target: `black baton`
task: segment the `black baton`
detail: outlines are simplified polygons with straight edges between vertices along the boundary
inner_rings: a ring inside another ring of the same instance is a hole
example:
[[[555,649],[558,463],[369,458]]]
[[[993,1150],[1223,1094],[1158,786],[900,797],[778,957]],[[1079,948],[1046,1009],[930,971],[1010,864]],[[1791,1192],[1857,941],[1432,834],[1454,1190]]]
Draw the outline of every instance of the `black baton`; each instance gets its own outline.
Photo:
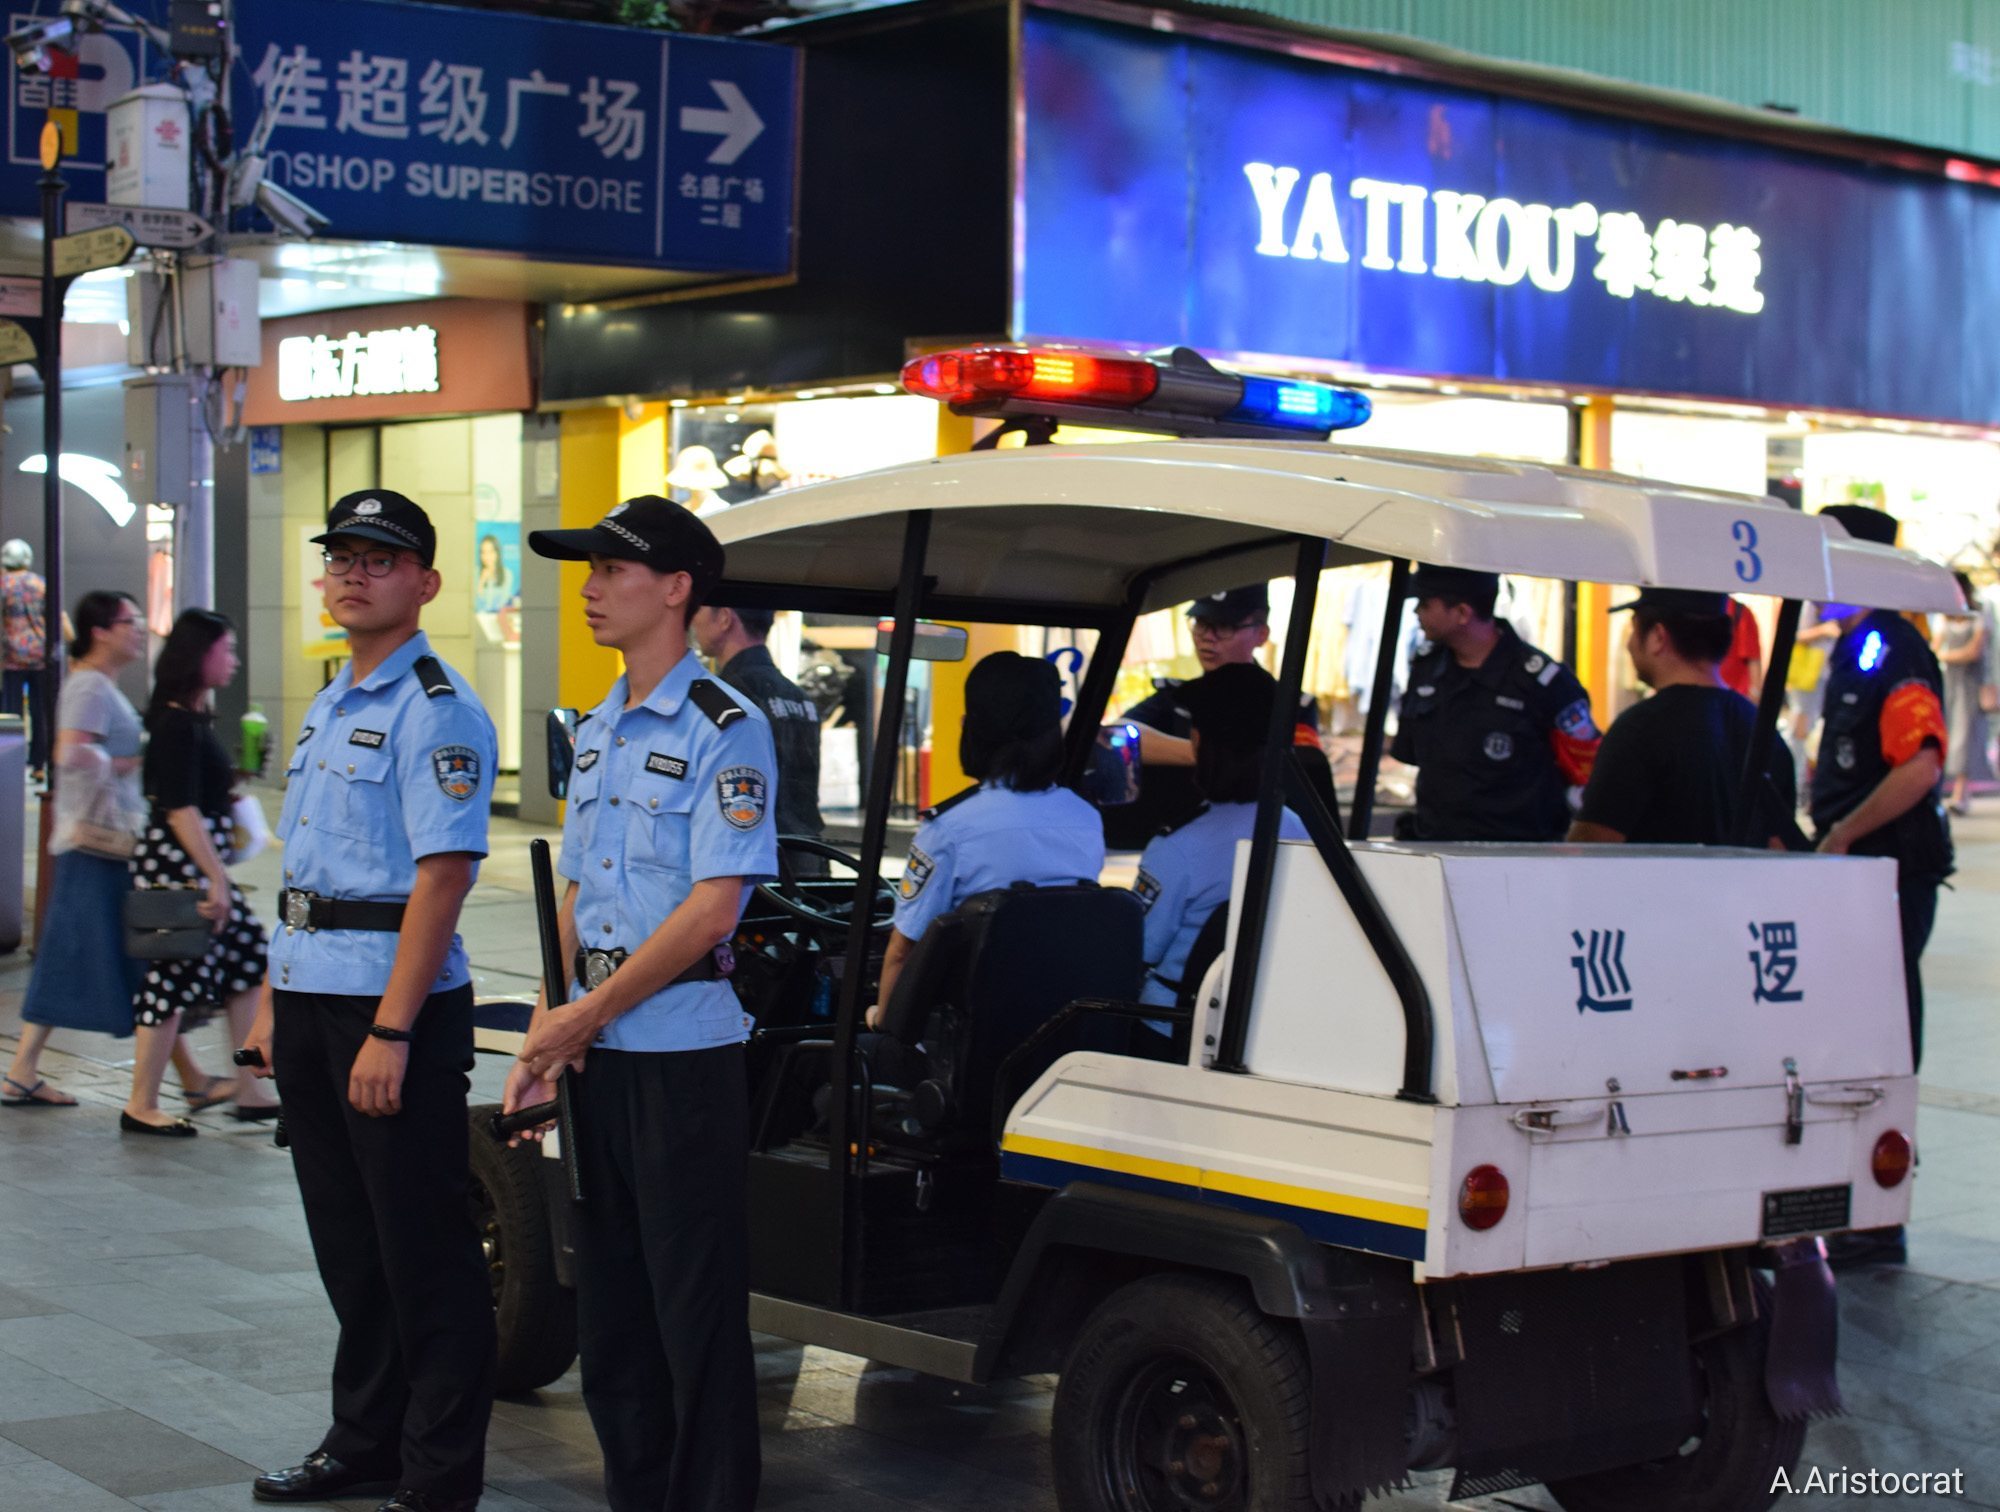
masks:
[[[554,877],[549,843],[539,837],[530,843],[531,865],[542,954],[544,989],[549,1012],[568,1003],[568,973],[562,956]],[[584,1202],[575,1131],[573,1075],[566,1066],[559,1074],[554,1112],[561,1146],[561,1157],[572,1203]],[[515,1119],[532,1112],[542,1115],[522,1128],[547,1122],[548,1105],[536,1109],[517,1112]]]
[[[233,1063],[240,1067],[264,1067],[266,1063],[263,1053],[259,1049],[245,1047],[236,1050],[232,1056]],[[288,1148],[290,1143],[282,1109],[276,1119],[272,1143],[279,1148]]]

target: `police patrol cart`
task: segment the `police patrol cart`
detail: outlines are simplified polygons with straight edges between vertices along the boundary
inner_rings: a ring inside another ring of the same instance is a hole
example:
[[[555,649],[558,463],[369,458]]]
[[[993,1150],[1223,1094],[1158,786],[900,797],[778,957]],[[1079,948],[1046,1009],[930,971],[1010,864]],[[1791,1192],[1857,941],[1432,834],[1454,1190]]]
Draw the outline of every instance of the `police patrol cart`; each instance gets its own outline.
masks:
[[[1835,1411],[1833,1283],[1819,1236],[1907,1218],[1916,1109],[1891,862],[1745,850],[1381,843],[1367,838],[1393,662],[1381,655],[1358,787],[1344,823],[1287,750],[1321,568],[1390,560],[1389,647],[1410,559],[1549,578],[1767,594],[1784,601],[1750,771],[1768,754],[1801,601],[1951,611],[1958,591],[1941,568],[1768,501],[1558,468],[1344,449],[1322,438],[1367,411],[1358,394],[1220,373],[1189,353],[1150,359],[1009,348],[912,363],[911,389],[1046,436],[1052,416],[1183,433],[1184,440],[990,450],[779,493],[713,517],[729,561],[717,602],[892,620],[878,749],[893,751],[920,619],[1059,626],[1096,632],[1068,732],[1067,777],[1083,776],[1135,617],[1244,583],[1289,576],[1294,586],[1258,829],[1239,849],[1224,942],[1172,1011],[1135,1005],[1137,903],[1119,889],[1029,889],[971,899],[919,941],[887,1007],[890,1032],[922,1047],[931,1070],[915,1087],[874,1086],[856,1042],[886,921],[880,877],[895,763],[875,763],[863,841],[850,877],[762,888],[737,937],[739,994],[752,1014],[754,1327],[961,1381],[1060,1370],[1053,1434],[1057,1498],[1066,1511],[1347,1506],[1421,1468],[1456,1467],[1455,1496],[1544,1482],[1570,1510],[1766,1508],[1814,1413]],[[1120,1054],[1131,1019],[1164,1014],[1184,1023],[1185,1061]],[[1277,840],[1281,794],[1312,838]],[[1746,778],[1739,816],[1763,799]]]

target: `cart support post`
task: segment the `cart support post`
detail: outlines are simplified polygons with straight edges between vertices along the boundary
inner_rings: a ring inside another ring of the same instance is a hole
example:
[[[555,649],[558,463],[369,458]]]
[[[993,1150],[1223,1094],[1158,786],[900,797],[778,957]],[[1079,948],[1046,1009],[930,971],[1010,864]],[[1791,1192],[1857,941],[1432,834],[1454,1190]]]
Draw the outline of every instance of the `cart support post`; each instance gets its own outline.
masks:
[[[1383,751],[1389,703],[1393,689],[1395,662],[1400,649],[1398,639],[1410,573],[1409,562],[1399,558],[1393,561],[1370,700],[1354,794],[1350,802],[1349,836],[1357,842],[1369,838],[1375,790]]]
[[[1781,605],[1766,665],[1757,716],[1734,804],[1731,843],[1740,846],[1753,844],[1758,827],[1756,821],[1766,787],[1766,774],[1776,739],[1776,726],[1784,711],[1789,666],[1796,640],[1802,605],[1796,600],[1785,600]],[[1781,827],[1793,819],[1791,815],[1776,816]]]

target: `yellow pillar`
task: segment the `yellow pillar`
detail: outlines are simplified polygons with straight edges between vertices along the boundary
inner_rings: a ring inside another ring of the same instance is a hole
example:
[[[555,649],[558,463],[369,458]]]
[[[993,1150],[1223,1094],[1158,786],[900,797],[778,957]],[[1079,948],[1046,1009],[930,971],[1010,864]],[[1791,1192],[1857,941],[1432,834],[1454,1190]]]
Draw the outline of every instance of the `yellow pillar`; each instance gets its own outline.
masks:
[[[1607,726],[1615,710],[1616,692],[1612,674],[1613,665],[1612,628],[1609,616],[1610,588],[1600,583],[1578,583],[1577,592],[1576,674],[1588,693],[1599,724]],[[1592,396],[1582,410],[1579,455],[1580,464],[1585,468],[1607,470],[1611,467],[1611,428],[1614,405],[1610,396]]]
[[[959,736],[965,710],[964,683],[972,665],[991,652],[1017,649],[1017,630],[1012,626],[968,625],[967,655],[963,661],[955,663],[936,662],[928,664],[931,672],[931,718],[932,740],[930,798],[934,804],[952,796],[971,784],[959,761]],[[974,439],[974,421],[938,406],[938,456],[968,452]]]
[[[650,405],[633,418],[617,407],[572,410],[562,414],[560,436],[560,524],[565,529],[591,526],[621,499],[663,490],[667,426],[665,405]],[[560,563],[559,625],[557,705],[587,709],[598,703],[623,667],[617,652],[597,645],[574,607],[588,568],[583,563]]]

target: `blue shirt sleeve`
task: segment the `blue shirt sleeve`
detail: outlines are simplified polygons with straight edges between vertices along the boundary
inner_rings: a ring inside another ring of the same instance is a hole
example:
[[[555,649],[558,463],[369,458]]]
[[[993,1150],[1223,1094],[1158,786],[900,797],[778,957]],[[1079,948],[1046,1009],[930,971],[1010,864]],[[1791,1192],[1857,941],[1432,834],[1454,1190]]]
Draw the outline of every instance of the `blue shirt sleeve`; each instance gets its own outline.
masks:
[[[935,821],[921,826],[914,837],[896,890],[894,929],[912,942],[920,939],[934,920],[951,908],[955,882],[956,848],[946,827]]]
[[[716,732],[705,744],[690,816],[689,879],[694,882],[722,877],[740,877],[751,883],[773,880],[777,874],[776,825],[774,815],[776,761],[770,728],[762,720],[744,719]]]
[[[1187,866],[1163,843],[1166,837],[1160,837],[1149,843],[1142,857],[1134,889],[1144,909],[1142,956],[1148,967],[1158,966],[1164,959],[1181,925],[1188,899],[1189,879]]]
[[[497,741],[492,723],[480,706],[445,696],[406,705],[402,730],[394,741],[396,783],[401,796],[404,825],[412,859],[447,853],[465,853],[481,857],[488,853],[488,822],[497,762]]]

